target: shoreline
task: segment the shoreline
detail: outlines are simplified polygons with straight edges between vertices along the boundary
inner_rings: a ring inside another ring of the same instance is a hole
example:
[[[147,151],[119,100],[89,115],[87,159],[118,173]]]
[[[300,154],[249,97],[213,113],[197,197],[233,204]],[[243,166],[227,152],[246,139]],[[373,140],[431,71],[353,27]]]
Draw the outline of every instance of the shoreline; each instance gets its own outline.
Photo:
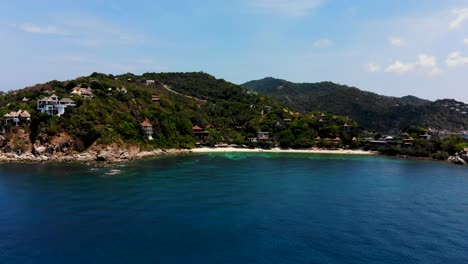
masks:
[[[310,154],[336,154],[359,155],[380,155],[376,152],[360,150],[348,150],[340,149],[336,150],[318,149],[306,149],[302,150],[298,149],[282,149],[278,148],[266,149],[253,148],[255,149],[245,148],[223,147],[212,147],[214,148],[206,147],[202,147],[189,150],[193,153],[287,153]]]
[[[142,151],[133,148],[116,148],[108,147],[99,151],[94,150],[70,154],[60,153],[40,155],[35,155],[31,153],[25,153],[18,155],[14,153],[0,153],[0,163],[46,164],[49,163],[72,163],[95,164],[115,164],[165,156],[171,156],[193,154],[226,153],[275,153],[304,154],[319,154],[342,155],[377,155],[386,156],[375,151],[353,150],[338,149],[336,150],[312,148],[314,149],[287,149],[275,148],[269,149],[253,148],[221,147],[202,147],[190,149],[161,149]],[[400,159],[435,161],[453,163],[448,161],[443,161],[426,158],[421,158],[405,156],[392,156]]]
[[[36,164],[59,163],[79,163],[114,164],[123,163],[138,160],[155,157],[188,154],[192,151],[185,149],[159,149],[148,151],[137,151],[129,149],[117,149],[113,148],[111,149],[107,149],[103,151],[93,151],[71,154],[65,154],[61,153],[57,154],[41,155],[35,155],[31,153],[24,153],[19,155],[14,153],[0,153],[0,163],[13,163]]]
[[[19,155],[15,153],[0,153],[0,163],[19,163],[32,164],[55,163],[101,163],[105,164],[120,163],[155,157],[177,155],[187,154],[216,153],[284,153],[307,154],[323,154],[368,155],[380,155],[376,152],[359,150],[346,150],[340,149],[336,150],[316,149],[299,150],[295,149],[279,149],[281,148],[266,149],[254,148],[256,149],[245,148],[223,147],[205,147],[189,149],[159,149],[148,151],[141,151],[134,149],[124,149],[108,147],[99,151],[87,151],[80,153],[68,154],[62,153],[35,155],[31,153],[23,153]]]

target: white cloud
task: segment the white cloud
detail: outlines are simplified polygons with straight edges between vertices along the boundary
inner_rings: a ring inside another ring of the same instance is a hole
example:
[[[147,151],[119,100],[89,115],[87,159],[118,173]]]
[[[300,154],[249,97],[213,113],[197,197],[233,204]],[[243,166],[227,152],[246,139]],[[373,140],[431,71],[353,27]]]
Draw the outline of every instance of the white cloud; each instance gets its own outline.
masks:
[[[465,38],[464,40],[464,44],[468,46],[468,38]]]
[[[375,73],[376,72],[380,72],[381,68],[380,66],[373,63],[370,63],[365,66],[367,72]]]
[[[40,26],[35,24],[29,23],[18,24],[13,24],[14,27],[26,32],[38,34],[59,35],[68,35],[68,33],[63,30],[58,28],[59,27],[51,26]]]
[[[294,17],[298,17],[308,15],[310,11],[319,7],[326,1],[324,0],[250,0],[249,2],[252,7],[263,10],[269,12],[286,14],[286,15]]]
[[[313,44],[314,47],[317,48],[328,48],[332,46],[333,45],[333,41],[329,39],[322,39],[315,41]]]
[[[450,23],[449,28],[452,29],[456,29],[460,27],[466,19],[467,21],[468,19],[468,8],[464,8],[462,9],[457,9],[453,11],[453,13],[455,16],[455,17]]]
[[[389,41],[393,46],[401,47],[405,45],[405,41],[403,39],[396,37],[391,37],[390,36]]]
[[[415,62],[404,63],[398,60],[396,61],[385,69],[386,72],[397,73],[402,74],[413,71],[418,70],[421,72],[431,75],[437,75],[442,73],[442,71],[437,65],[437,60],[435,56],[428,55],[424,54],[420,54],[417,61]]]
[[[437,60],[435,56],[432,56],[424,54],[420,54],[419,56],[419,60],[417,64],[419,66],[425,71],[431,75],[437,75],[442,73],[442,71],[437,65]]]
[[[451,67],[462,66],[460,65],[468,64],[468,57],[463,57],[460,52],[456,51],[458,52],[453,52],[450,54],[449,55],[446,60],[446,64]]]
[[[402,63],[401,61],[397,60],[392,64],[387,67],[385,71],[387,72],[398,73],[404,73],[409,72],[415,69],[416,65],[412,63]]]

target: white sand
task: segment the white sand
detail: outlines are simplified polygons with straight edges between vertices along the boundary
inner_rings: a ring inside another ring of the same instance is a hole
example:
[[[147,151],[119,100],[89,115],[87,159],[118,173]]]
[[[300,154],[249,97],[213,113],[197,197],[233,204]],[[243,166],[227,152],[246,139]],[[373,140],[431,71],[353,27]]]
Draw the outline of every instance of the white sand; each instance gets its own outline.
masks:
[[[275,153],[298,153],[321,154],[344,154],[367,155],[373,155],[378,154],[370,151],[356,150],[348,150],[340,149],[336,150],[314,149],[303,150],[285,149],[275,148],[268,150],[256,148],[255,149],[245,148],[223,147],[216,147],[212,148],[206,147],[199,148],[195,148],[191,150],[194,153],[222,153],[245,152],[252,152]]]

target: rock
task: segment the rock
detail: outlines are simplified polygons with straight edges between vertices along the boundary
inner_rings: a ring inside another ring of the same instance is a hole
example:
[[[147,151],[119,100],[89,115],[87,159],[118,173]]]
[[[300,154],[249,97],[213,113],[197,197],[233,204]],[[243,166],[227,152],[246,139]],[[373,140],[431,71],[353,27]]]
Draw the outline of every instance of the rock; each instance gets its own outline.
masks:
[[[33,149],[33,153],[37,155],[41,155],[44,154],[47,148],[44,146],[40,146],[36,147],[36,144]]]
[[[462,157],[457,157],[458,162],[463,165],[468,165],[468,162],[461,158]]]
[[[107,161],[107,159],[108,159],[106,155],[102,154],[100,154],[96,157],[96,161],[102,161],[100,162]]]

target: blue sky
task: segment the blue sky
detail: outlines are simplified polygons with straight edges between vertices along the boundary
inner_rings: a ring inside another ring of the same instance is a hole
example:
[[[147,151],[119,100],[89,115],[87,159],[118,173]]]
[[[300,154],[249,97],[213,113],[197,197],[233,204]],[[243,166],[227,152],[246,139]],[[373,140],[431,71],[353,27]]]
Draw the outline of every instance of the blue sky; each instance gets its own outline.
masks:
[[[271,76],[297,82],[333,81],[386,95],[401,96],[412,94],[426,99],[455,98],[468,103],[468,2],[464,0],[414,0],[410,1],[330,0],[185,0],[159,1],[85,0],[79,1],[59,0],[28,1],[20,0],[12,1],[0,0],[0,72],[0,90],[16,89],[53,79],[64,80],[90,74],[95,71],[115,74],[126,73],[203,71],[238,84],[251,80]]]

